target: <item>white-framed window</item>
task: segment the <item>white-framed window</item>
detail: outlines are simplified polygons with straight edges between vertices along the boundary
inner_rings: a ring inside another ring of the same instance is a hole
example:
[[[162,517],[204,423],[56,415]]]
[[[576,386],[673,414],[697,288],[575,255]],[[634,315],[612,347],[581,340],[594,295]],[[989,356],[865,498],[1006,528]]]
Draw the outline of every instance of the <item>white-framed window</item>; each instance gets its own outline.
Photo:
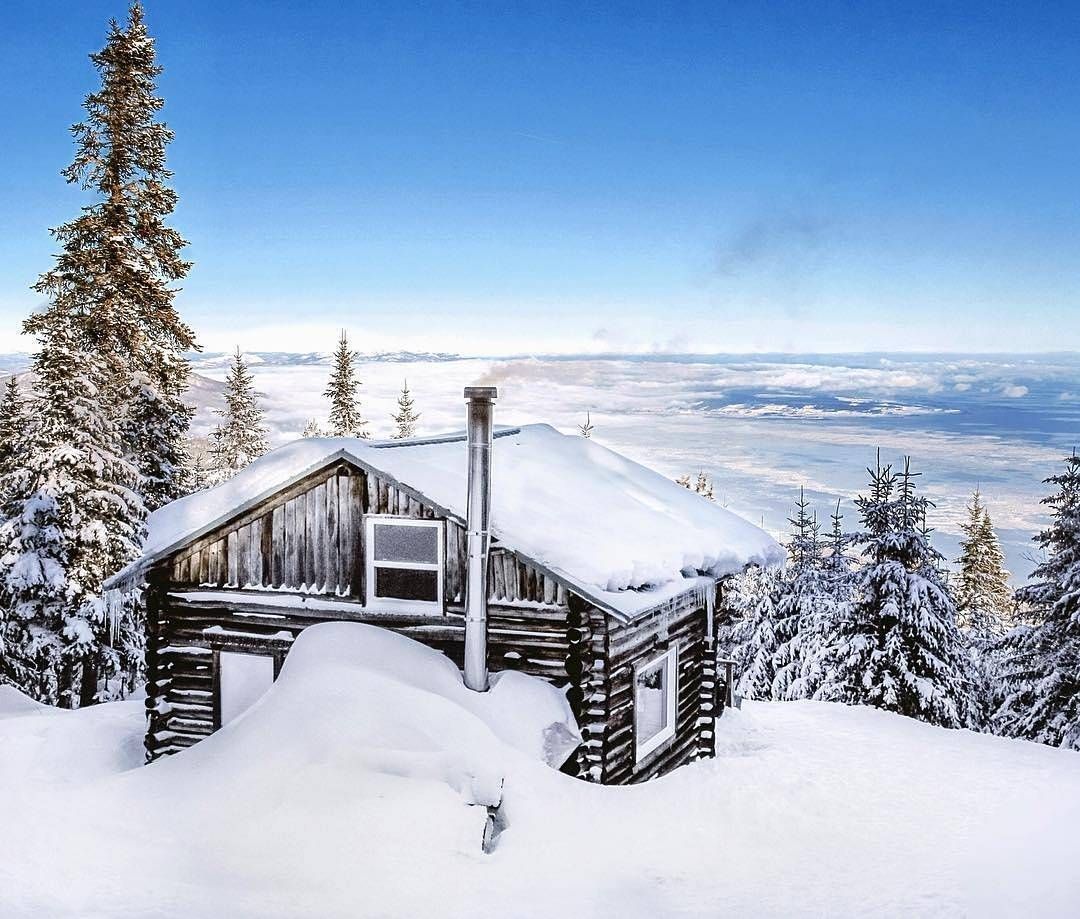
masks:
[[[640,761],[674,737],[676,728],[677,676],[677,647],[673,646],[669,650],[634,669],[634,728],[636,761]]]
[[[368,515],[366,521],[366,602],[369,606],[422,611],[441,611],[443,606],[444,530],[442,521],[375,515]]]

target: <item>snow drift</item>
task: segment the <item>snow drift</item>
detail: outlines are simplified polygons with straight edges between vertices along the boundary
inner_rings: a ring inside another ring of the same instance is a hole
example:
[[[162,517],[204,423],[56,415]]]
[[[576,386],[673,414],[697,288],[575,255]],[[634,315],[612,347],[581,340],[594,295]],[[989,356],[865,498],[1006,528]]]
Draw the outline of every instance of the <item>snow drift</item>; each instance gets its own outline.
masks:
[[[604,789],[550,769],[550,724],[572,730],[560,692],[538,681],[504,675],[486,696],[465,691],[456,670],[436,653],[394,635],[352,623],[307,629],[294,648],[277,684],[245,714],[199,746],[147,767],[134,768],[144,723],[138,703],[113,703],[75,712],[34,711],[0,720],[0,787],[6,791],[0,838],[0,915],[6,917],[253,917],[571,916],[628,919],[662,916],[1073,917],[1080,897],[1073,840],[1080,817],[1080,755],[1027,742],[935,728],[893,714],[821,703],[749,703],[718,721],[718,759],[693,764],[643,786]],[[487,799],[500,794],[505,829],[493,854],[481,852]]]

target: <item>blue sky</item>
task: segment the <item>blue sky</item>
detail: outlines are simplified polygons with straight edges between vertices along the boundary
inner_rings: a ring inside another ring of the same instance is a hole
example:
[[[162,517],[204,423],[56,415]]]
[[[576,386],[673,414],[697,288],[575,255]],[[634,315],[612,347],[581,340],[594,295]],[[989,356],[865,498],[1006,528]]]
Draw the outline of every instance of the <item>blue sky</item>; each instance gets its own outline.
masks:
[[[182,203],[173,223],[189,238],[195,267],[179,303],[208,348],[329,349],[336,328],[347,326],[361,349],[413,347],[471,352],[674,350],[682,351],[1035,350],[1080,349],[1079,58],[1080,6],[1056,5],[738,4],[563,5],[260,3],[148,0],[148,21],[158,40],[166,118],[178,135],[169,155]],[[46,228],[71,217],[82,200],[57,174],[73,153],[67,131],[94,79],[86,54],[102,45],[108,16],[124,14],[122,2],[8,0],[0,46],[0,105],[4,114],[4,165],[0,178],[0,349],[29,348],[17,338],[18,322],[36,302],[28,287],[53,252]]]

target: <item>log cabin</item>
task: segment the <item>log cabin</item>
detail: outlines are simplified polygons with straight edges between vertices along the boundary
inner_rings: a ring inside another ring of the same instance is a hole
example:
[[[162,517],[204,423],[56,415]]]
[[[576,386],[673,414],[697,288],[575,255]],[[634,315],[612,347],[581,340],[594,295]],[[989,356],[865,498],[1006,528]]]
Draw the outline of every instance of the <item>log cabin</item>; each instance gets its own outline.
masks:
[[[616,785],[643,781],[715,752],[714,727],[723,703],[715,645],[715,614],[725,579],[748,565],[777,564],[783,553],[770,536],[744,519],[588,438],[564,435],[546,425],[493,428],[494,388],[467,388],[467,433],[427,439],[380,441],[343,438],[304,438],[270,452],[218,487],[180,499],[150,515],[143,555],[106,584],[114,592],[138,588],[147,623],[147,759],[152,760],[190,747],[240,715],[275,679],[295,637],[310,624],[332,620],[358,621],[392,629],[445,653],[460,667],[467,687],[484,692],[490,671],[520,670],[564,689],[584,739],[562,769],[587,781]]]

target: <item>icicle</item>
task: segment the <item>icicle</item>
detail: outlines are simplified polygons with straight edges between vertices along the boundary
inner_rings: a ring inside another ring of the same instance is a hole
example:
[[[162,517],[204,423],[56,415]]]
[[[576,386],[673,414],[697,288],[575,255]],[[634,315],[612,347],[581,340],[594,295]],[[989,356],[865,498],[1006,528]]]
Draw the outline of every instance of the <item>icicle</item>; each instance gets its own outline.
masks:
[[[715,601],[716,597],[716,582],[710,578],[705,584],[700,585],[699,589],[704,595],[703,599],[706,611],[706,633],[709,643],[711,644],[714,634]]]
[[[119,635],[121,618],[123,614],[124,598],[124,592],[119,589],[110,589],[105,591],[105,604],[109,627],[110,643],[114,648]]]

